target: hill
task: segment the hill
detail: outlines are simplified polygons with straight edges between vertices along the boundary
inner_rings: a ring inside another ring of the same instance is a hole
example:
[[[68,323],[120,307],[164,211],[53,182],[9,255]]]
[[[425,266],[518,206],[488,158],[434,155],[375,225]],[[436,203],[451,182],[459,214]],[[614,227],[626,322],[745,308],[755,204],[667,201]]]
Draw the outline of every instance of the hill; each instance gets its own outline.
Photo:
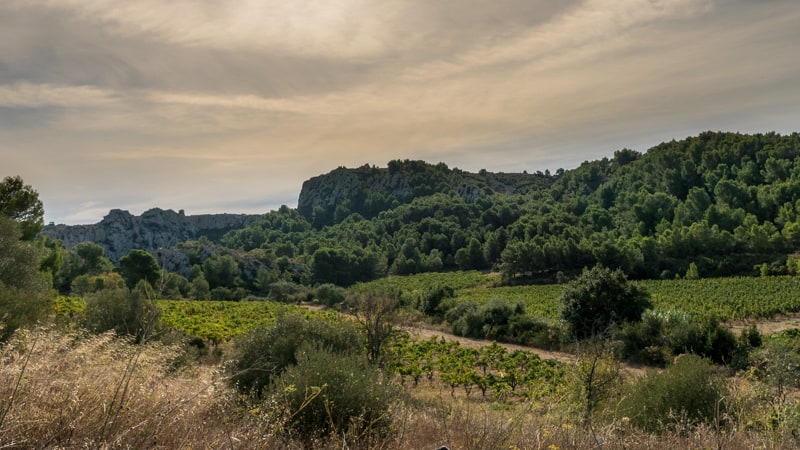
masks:
[[[153,208],[136,217],[127,211],[116,209],[112,210],[98,224],[84,225],[46,225],[42,233],[50,238],[61,240],[69,248],[86,241],[95,242],[104,248],[106,257],[114,263],[133,249],[142,249],[153,252],[161,248],[170,248],[181,242],[198,239],[205,237],[212,240],[216,240],[229,231],[247,226],[259,217],[258,215],[230,214],[185,215],[183,211],[164,210],[159,208]]]
[[[215,252],[232,257],[239,271],[226,285],[212,286],[267,294],[269,285],[278,281],[310,285],[329,283],[345,285],[396,274],[472,269],[501,271],[505,283],[550,282],[566,279],[595,264],[621,268],[632,278],[718,277],[722,276],[797,273],[800,242],[800,134],[750,134],[707,132],[681,140],[662,143],[643,153],[623,148],[609,157],[585,162],[573,170],[531,174],[471,173],[418,161],[391,161],[386,168],[364,166],[353,169],[339,168],[304,182],[296,209],[287,207],[258,216],[238,216],[207,220],[210,225],[181,228],[193,220],[174,213],[154,213],[146,216],[170,220],[139,220],[128,225],[109,226],[125,214],[115,213],[95,227],[60,228],[60,235],[50,226],[44,233],[71,244],[80,239],[96,240],[115,258],[134,246],[150,249],[171,246],[193,265],[201,266]],[[213,252],[205,245],[185,241],[205,236],[214,242]]]
[[[456,195],[469,203],[482,196],[498,193],[516,195],[548,187],[554,179],[547,174],[505,173],[495,173],[484,171],[472,173],[450,168],[443,163],[432,165],[423,161],[395,160],[389,162],[386,169],[367,165],[354,169],[340,167],[326,174],[314,177],[304,182],[298,200],[298,211],[317,227],[339,222],[352,213],[357,213],[366,218],[372,218],[382,211],[394,208],[402,204],[407,204],[417,198],[425,197],[436,193]]]

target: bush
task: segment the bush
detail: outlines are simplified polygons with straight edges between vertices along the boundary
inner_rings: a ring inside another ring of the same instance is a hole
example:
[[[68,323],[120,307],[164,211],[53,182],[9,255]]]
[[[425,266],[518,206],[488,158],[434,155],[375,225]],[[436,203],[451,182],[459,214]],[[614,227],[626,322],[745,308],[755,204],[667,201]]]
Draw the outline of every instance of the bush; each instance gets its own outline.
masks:
[[[449,309],[444,317],[451,325],[452,332],[457,335],[473,338],[490,339],[506,342],[527,344],[536,343],[548,347],[552,347],[558,343],[558,330],[552,328],[546,323],[526,315],[524,303],[517,301],[510,301],[502,299],[493,299],[488,302],[479,306],[469,302],[459,303]]]
[[[0,215],[0,341],[6,341],[17,328],[31,325],[44,318],[51,312],[55,294],[49,287],[52,281],[47,279],[39,270],[41,253],[33,243],[21,240],[22,232],[20,225],[10,219]]]
[[[739,345],[732,332],[720,324],[719,320],[711,317],[701,321],[694,320],[686,313],[679,311],[651,311],[642,315],[641,322],[629,323],[622,327],[618,335],[623,344],[623,356],[634,361],[663,366],[675,355],[690,353],[709,358],[713,361],[722,364],[730,364]]]
[[[307,318],[293,314],[281,314],[274,325],[259,327],[237,339],[234,345],[234,362],[231,367],[232,374],[230,378],[231,382],[240,392],[252,395],[257,398],[263,397],[265,389],[288,367],[297,363],[296,353],[304,344],[315,345],[324,350],[336,354],[360,353],[364,351],[363,339],[354,325],[348,321],[333,322],[319,318]]]
[[[620,405],[620,410],[624,416],[629,417],[632,424],[641,429],[649,431],[658,431],[675,424],[694,425],[710,422],[724,412],[724,398],[727,392],[727,388],[724,378],[720,376],[706,360],[694,355],[681,355],[675,364],[660,372],[652,372],[635,380],[629,385]]]
[[[633,284],[629,283],[624,273],[618,269],[614,271],[600,266],[596,266],[590,270],[586,270],[575,280],[567,285],[562,292],[561,299],[563,307],[561,316],[571,328],[578,340],[607,333],[613,326],[628,322],[635,322],[640,320],[644,311],[651,306],[648,293]]]
[[[298,302],[306,297],[306,290],[307,288],[299,284],[287,281],[278,281],[270,285],[269,293],[269,297],[274,300],[287,303],[292,302]]]
[[[333,284],[327,283],[321,285],[316,288],[316,296],[319,302],[329,307],[332,307],[345,301],[345,290],[342,288]]]
[[[138,342],[152,334],[157,327],[157,319],[160,313],[154,301],[148,299],[139,288],[129,291],[125,286],[111,289],[106,289],[87,295],[86,299],[85,322],[86,328],[98,333],[112,330],[118,333],[133,336]]]
[[[384,431],[391,423],[388,413],[390,407],[397,398],[397,392],[377,367],[371,365],[363,354],[334,353],[315,345],[302,346],[297,353],[297,364],[288,367],[277,381],[274,390],[276,399],[283,404],[290,417],[286,427],[306,439],[331,434],[340,434],[346,431],[360,436],[369,431]]]

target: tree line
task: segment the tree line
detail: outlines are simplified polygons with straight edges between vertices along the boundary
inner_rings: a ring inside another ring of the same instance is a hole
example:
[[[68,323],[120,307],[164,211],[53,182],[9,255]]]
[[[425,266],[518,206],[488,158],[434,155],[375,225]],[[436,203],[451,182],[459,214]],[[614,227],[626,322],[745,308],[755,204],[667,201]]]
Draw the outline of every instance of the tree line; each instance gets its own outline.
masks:
[[[413,181],[411,190],[400,196],[378,190],[367,195],[363,189],[333,205],[306,211],[282,206],[245,227],[226,234],[219,239],[182,242],[171,250],[186,254],[192,266],[188,274],[164,273],[158,255],[134,250],[115,267],[103,255],[102,246],[86,242],[68,250],[58,241],[40,237],[37,245],[44,253],[42,266],[51,276],[53,287],[62,293],[85,293],[112,284],[134,285],[142,279],[160,288],[165,296],[238,300],[249,296],[287,298],[307,287],[328,284],[345,286],[386,276],[454,270],[492,270],[501,272],[506,283],[559,282],[576,277],[584,267],[599,265],[621,269],[630,279],[662,279],[798,273],[796,251],[800,242],[800,162],[800,135],[707,132],[682,140],[662,143],[644,153],[622,148],[609,158],[583,162],[578,168],[520,178],[513,183],[531,185],[510,194],[485,181],[491,178],[485,172],[474,197],[458,194],[458,184],[473,174],[419,161],[392,161],[387,169],[361,168],[352,170],[397,172]],[[41,207],[16,218],[25,237],[33,242],[41,229]]]

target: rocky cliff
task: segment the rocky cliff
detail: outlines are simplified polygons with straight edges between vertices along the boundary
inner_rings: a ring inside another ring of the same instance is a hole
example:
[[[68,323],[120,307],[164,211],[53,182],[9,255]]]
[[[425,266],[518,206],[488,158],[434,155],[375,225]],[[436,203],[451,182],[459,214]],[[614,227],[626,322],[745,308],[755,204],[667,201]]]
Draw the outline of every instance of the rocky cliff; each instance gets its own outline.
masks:
[[[84,225],[48,225],[44,227],[43,234],[52,238],[62,240],[67,247],[71,248],[81,242],[92,241],[102,246],[105,250],[105,256],[115,263],[133,249],[143,249],[155,254],[161,248],[171,254],[168,250],[179,242],[198,239],[204,236],[212,240],[219,238],[228,231],[246,226],[257,219],[260,215],[228,214],[185,215],[182,210],[178,212],[155,208],[144,212],[141,216],[134,216],[127,211],[116,209],[112,210],[98,224]]]
[[[367,165],[351,169],[340,167],[328,173],[314,177],[303,183],[298,202],[298,212],[318,226],[337,222],[349,214],[356,212],[366,217],[376,216],[380,211],[411,201],[415,198],[438,193],[459,195],[467,201],[472,201],[481,195],[496,193],[518,194],[549,186],[554,178],[542,173],[494,173],[483,171],[476,173],[465,172],[456,168],[451,169],[442,163],[434,165],[420,161],[396,160],[388,163],[388,167],[382,168]]]

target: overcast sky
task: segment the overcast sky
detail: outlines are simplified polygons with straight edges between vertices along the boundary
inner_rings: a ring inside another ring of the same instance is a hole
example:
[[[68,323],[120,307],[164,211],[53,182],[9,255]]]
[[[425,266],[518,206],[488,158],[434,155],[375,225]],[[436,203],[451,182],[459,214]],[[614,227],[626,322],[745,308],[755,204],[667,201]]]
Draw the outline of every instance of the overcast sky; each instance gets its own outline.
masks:
[[[1,0],[0,17],[0,175],[19,175],[37,190],[45,206],[45,221],[70,224],[98,222],[112,207],[138,214],[152,207],[183,209],[189,214],[222,212],[263,213],[285,204],[294,207],[304,180],[340,166],[385,165],[391,159],[421,159],[463,169],[514,172],[576,167],[582,161],[602,158],[623,147],[644,151],[660,142],[692,136],[705,130],[787,133],[800,130],[800,4],[795,0],[406,0]]]

